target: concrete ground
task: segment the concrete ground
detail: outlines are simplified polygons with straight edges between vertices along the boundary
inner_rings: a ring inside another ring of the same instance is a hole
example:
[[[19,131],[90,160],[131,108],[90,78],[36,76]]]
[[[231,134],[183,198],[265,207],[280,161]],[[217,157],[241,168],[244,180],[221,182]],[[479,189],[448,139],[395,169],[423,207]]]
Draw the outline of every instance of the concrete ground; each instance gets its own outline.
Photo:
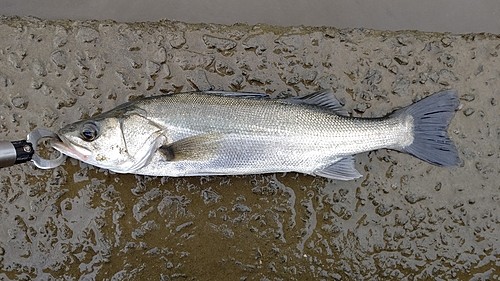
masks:
[[[163,19],[177,20],[190,23],[216,23],[223,24],[246,23],[252,25],[260,23],[283,26],[333,26],[339,28],[366,28],[382,30],[412,30],[461,33],[479,32],[500,33],[500,3],[496,0],[478,0],[474,1],[462,0],[423,0],[419,1],[401,0],[358,1],[346,0],[318,0],[310,1],[288,0],[264,0],[242,1],[216,0],[209,1],[199,0],[178,1],[174,0],[106,0],[71,1],[63,0],[43,0],[35,2],[28,0],[0,0],[0,15],[34,16],[46,19],[99,20],[111,19],[122,22],[149,21],[157,21]]]
[[[349,183],[293,173],[221,177],[161,178],[115,174],[71,160],[54,170],[40,170],[28,163],[0,170],[0,278],[8,280],[86,280],[414,280],[500,280],[500,232],[499,189],[500,127],[499,123],[500,77],[499,66],[500,39],[498,35],[472,34],[460,35],[409,31],[397,32],[325,27],[281,27],[265,25],[242,25],[190,24],[165,20],[151,23],[118,23],[111,21],[50,21],[33,18],[0,17],[0,138],[10,140],[23,139],[32,128],[47,127],[54,131],[67,124],[112,108],[128,100],[171,92],[213,89],[265,92],[275,96],[302,95],[323,88],[332,88],[351,115],[361,117],[381,116],[443,89],[457,89],[461,105],[448,130],[459,151],[461,164],[451,168],[436,167],[399,152],[383,150],[356,155],[356,168],[365,176]]]

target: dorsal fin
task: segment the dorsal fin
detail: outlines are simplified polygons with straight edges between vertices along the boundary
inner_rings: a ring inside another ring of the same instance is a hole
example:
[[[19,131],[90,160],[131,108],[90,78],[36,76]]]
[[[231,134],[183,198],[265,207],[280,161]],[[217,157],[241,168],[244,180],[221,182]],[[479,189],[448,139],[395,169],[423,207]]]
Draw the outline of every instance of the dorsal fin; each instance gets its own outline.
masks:
[[[270,98],[268,94],[261,93],[247,92],[240,92],[220,91],[203,91],[200,93],[206,94],[223,96],[230,97],[246,98],[261,99],[265,99]]]
[[[285,99],[286,102],[313,105],[331,111],[340,116],[348,116],[348,113],[339,102],[334,95],[332,90],[328,89],[324,89],[305,96],[294,97]]]

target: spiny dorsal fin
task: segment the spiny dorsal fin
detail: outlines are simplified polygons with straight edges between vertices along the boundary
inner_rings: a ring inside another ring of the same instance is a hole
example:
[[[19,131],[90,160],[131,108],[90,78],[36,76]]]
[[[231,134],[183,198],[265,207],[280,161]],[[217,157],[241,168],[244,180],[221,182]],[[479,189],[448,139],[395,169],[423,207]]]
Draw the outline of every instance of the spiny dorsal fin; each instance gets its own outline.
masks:
[[[269,98],[269,95],[263,93],[245,92],[240,92],[220,91],[204,91],[200,93],[206,94],[223,96],[228,97],[248,98],[259,99],[265,99]]]
[[[197,161],[210,159],[216,156],[221,147],[220,141],[222,137],[220,134],[203,134],[182,139],[172,143],[160,146],[158,150],[161,152],[167,161]]]
[[[316,106],[332,111],[336,114],[340,116],[348,116],[348,113],[339,102],[334,95],[332,90],[328,89],[324,89],[305,96],[293,97],[284,100],[287,102],[294,103],[298,103],[312,105]]]

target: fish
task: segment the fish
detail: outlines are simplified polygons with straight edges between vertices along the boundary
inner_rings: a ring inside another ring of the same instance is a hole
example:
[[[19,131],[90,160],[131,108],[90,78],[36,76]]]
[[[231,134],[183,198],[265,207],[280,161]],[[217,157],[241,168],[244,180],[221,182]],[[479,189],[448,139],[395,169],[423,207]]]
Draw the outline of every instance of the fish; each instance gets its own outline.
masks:
[[[174,177],[220,175],[236,175],[295,172],[339,180],[353,180],[362,176],[355,167],[354,154],[385,148],[409,154],[434,165],[447,167],[456,166],[460,161],[456,147],[446,132],[459,104],[457,90],[446,90],[436,93],[406,107],[396,110],[387,116],[376,118],[365,118],[351,117],[334,95],[333,90],[325,89],[308,95],[281,99],[271,98],[268,94],[216,91],[177,93],[149,97],[125,103],[113,109],[90,118],[67,125],[59,130],[51,145],[61,153],[92,165],[118,173]]]

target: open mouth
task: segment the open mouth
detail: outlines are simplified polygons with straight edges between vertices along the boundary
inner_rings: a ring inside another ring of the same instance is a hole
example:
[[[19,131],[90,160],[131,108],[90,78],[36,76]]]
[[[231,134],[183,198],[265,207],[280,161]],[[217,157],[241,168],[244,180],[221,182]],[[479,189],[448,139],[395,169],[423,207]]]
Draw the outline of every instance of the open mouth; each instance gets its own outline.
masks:
[[[83,147],[76,144],[72,143],[66,138],[64,136],[58,135],[57,138],[52,138],[51,141],[51,145],[53,148],[66,155],[73,158],[85,161],[86,160],[92,155],[91,151]]]

